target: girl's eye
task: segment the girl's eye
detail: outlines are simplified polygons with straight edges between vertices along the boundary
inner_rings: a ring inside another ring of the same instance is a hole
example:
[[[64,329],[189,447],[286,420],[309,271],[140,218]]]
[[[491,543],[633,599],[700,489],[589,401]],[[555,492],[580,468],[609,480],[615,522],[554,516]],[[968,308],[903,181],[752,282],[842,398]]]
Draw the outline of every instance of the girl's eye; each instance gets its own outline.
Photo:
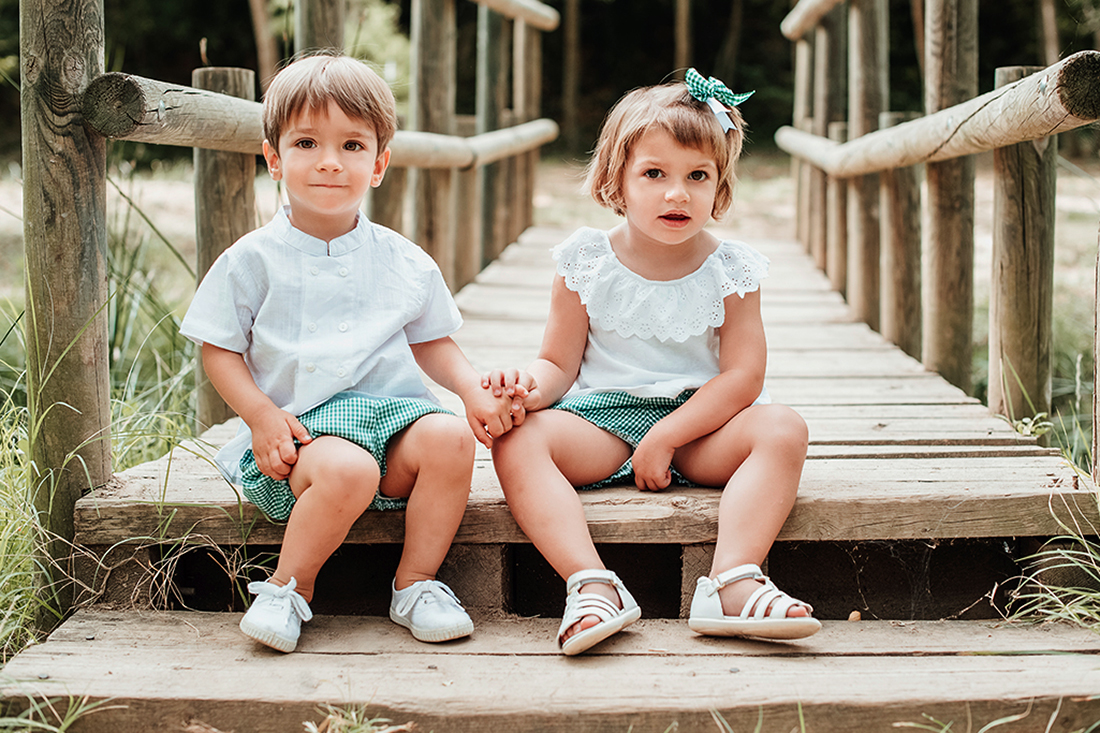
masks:
[[[647,178],[651,179],[655,179],[661,177],[661,171],[655,168],[646,170],[643,175]]]
[[[689,179],[693,181],[703,181],[707,179],[707,173],[701,170],[697,170],[689,174]]]

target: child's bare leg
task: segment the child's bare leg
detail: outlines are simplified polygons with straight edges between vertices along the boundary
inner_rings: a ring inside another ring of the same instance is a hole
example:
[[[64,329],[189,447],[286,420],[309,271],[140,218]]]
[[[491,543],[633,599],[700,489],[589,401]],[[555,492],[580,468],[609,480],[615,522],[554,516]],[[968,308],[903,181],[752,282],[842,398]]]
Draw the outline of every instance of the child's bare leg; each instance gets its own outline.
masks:
[[[704,485],[725,486],[719,508],[719,531],[710,577],[745,563],[759,565],[763,562],[794,504],[808,445],[808,432],[804,421],[796,412],[782,405],[756,405],[745,409],[717,431],[678,450],[674,463],[688,479]],[[746,579],[722,588],[718,593],[727,616],[739,613],[749,597],[760,585],[759,581]],[[809,615],[803,606],[792,606],[787,615],[792,617]]]
[[[369,452],[349,441],[333,436],[322,436],[301,447],[297,462],[289,478],[291,488],[297,498],[286,528],[277,567],[271,581],[277,585],[286,585],[292,577],[297,581],[296,589],[307,601],[311,600],[317,575],[322,565],[343,542],[352,525],[372,501],[379,482],[379,467]]]
[[[387,452],[387,472],[381,482],[381,493],[387,496],[408,497],[405,539],[401,558],[395,576],[395,586],[399,591],[418,581],[434,579],[451,545],[466,508],[470,489],[473,467],[475,440],[466,421],[453,415],[434,413],[421,417],[391,440]]]
[[[594,483],[614,473],[630,456],[630,447],[624,441],[570,413],[555,410],[536,412],[528,415],[523,425],[495,440],[493,450],[494,464],[510,509],[522,530],[563,580],[580,570],[605,568],[590,535],[580,499],[574,486]],[[617,591],[602,582],[582,586],[582,593],[598,593],[621,606]],[[598,623],[599,618],[587,616],[564,634],[564,638]]]

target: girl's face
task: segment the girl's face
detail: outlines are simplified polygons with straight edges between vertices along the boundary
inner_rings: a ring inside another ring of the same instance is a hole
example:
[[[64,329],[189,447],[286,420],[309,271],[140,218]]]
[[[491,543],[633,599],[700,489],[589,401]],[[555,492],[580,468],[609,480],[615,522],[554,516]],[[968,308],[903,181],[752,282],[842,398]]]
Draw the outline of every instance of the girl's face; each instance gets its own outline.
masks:
[[[701,231],[710,219],[717,189],[718,169],[713,156],[706,152],[681,145],[664,129],[653,129],[643,135],[635,144],[628,158],[623,175],[622,188],[627,224],[634,232],[658,243],[677,244],[690,240]]]
[[[290,220],[295,227],[312,236],[328,241],[352,230],[364,196],[368,189],[381,183],[389,158],[389,149],[378,155],[376,134],[371,123],[350,117],[333,102],[324,113],[300,112],[281,134],[277,152],[264,140],[264,153],[272,179],[284,181],[290,206]]]

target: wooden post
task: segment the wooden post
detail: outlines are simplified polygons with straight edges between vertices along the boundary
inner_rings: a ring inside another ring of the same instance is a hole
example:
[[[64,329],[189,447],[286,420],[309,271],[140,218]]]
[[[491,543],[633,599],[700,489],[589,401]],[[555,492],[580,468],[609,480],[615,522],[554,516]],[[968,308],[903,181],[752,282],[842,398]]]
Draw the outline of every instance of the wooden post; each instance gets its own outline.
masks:
[[[974,244],[974,195],[975,161],[968,157],[926,164],[927,197],[926,248],[924,271],[924,323],[922,356],[927,369],[938,372],[948,381],[967,392],[971,387]],[[970,99],[977,94],[977,0],[930,0],[926,17],[926,69],[925,99],[926,113],[930,114]]]
[[[843,117],[844,62],[843,53],[845,42],[845,8],[841,6],[836,8],[816,27],[813,45],[814,57],[813,110],[812,130],[815,135],[827,137],[829,125]],[[825,172],[819,168],[807,165],[810,169],[809,196],[809,219],[807,230],[810,251],[820,269],[825,270],[827,266],[827,210],[826,200],[827,178]]]
[[[883,110],[888,73],[886,39],[881,32],[882,15],[886,12],[885,0],[853,0],[849,5],[849,139],[856,139],[877,129],[879,115]],[[879,189],[878,176],[873,174],[850,179],[848,186],[848,242],[847,298],[856,317],[877,330],[879,326]]]
[[[408,176],[408,169],[391,165],[386,172],[382,184],[369,193],[370,210],[369,215],[372,222],[385,226],[400,233],[408,235],[405,227],[404,214]]]
[[[833,176],[827,176],[826,197],[827,218],[826,273],[834,290],[845,296],[847,287],[847,181]],[[828,128],[829,139],[840,143],[847,142],[847,122],[832,122]]]
[[[565,0],[563,33],[562,121],[563,135],[567,152],[571,155],[579,154],[581,150],[578,110],[580,83],[580,67],[581,61],[580,30],[581,0]]]
[[[921,229],[920,168],[915,166],[884,171],[880,174],[881,194],[881,293],[880,306],[882,335],[912,357],[920,359],[922,338],[921,287]],[[880,117],[880,128],[885,129],[918,117],[918,113],[883,113]]]
[[[216,151],[194,148],[194,179],[196,231],[196,274],[199,282],[216,258],[237,239],[255,228],[255,197],[256,155]],[[249,69],[206,67],[193,70],[192,85],[197,88],[250,100],[255,99],[255,73]],[[207,379],[199,356],[196,366],[196,381],[198,398],[196,420],[200,431],[223,422],[235,415]]]
[[[345,8],[346,0],[297,0],[295,20],[295,47],[298,52],[316,49],[327,49],[342,50],[344,46]]]
[[[1051,406],[1051,359],[1057,137],[1053,136],[994,150],[994,220],[989,322],[989,354],[988,403],[991,412],[1016,420],[1044,412],[1049,414]],[[1018,67],[997,68],[995,85],[999,88],[1035,72],[1037,67]]]
[[[675,5],[674,36],[674,52],[673,67],[676,71],[677,77],[682,79],[687,68],[691,66],[692,51],[691,44],[691,0],[676,0]]]
[[[542,32],[528,25],[529,40],[527,46],[528,60],[526,66],[528,77],[528,91],[524,122],[538,119],[541,114],[542,83]],[[525,154],[527,178],[524,186],[525,197],[522,203],[522,228],[520,234],[534,223],[534,202],[539,163],[541,153],[538,147]]]
[[[509,47],[510,22],[498,13],[485,6],[479,6],[478,24],[476,114],[475,130],[478,135],[499,129],[507,98],[509,65],[506,61]],[[504,187],[507,163],[495,163],[478,168],[478,186],[480,193],[482,249],[482,267],[497,257],[508,243],[506,211],[507,194]]]
[[[456,17],[455,0],[412,0],[411,40],[412,56],[409,121],[411,129],[450,135],[454,133],[454,115],[456,92]],[[413,226],[413,240],[422,247],[436,260],[448,284],[453,284],[455,275],[453,211],[454,173],[452,169],[415,170],[413,177],[414,203],[412,210]]]
[[[528,121],[527,111],[530,107],[531,83],[530,63],[531,57],[529,46],[532,39],[531,32],[524,21],[516,19],[513,24],[512,68],[513,90],[512,101],[513,125]],[[511,196],[508,203],[509,215],[509,242],[515,241],[526,227],[526,203],[529,197],[527,189],[530,162],[527,156],[515,156],[512,162]]]
[[[799,39],[795,44],[795,69],[792,125],[799,130],[809,131],[811,125],[812,105],[812,76],[813,50],[811,42],[805,39]],[[807,164],[792,156],[792,178],[796,187],[796,237],[807,249],[809,245],[808,231],[809,225],[807,212],[808,208],[808,173],[803,174]]]
[[[91,79],[104,72],[103,7],[101,0],[20,0],[21,119],[26,302],[26,366],[30,457],[33,461],[34,504],[51,539],[49,553],[57,564],[46,562],[54,580],[43,599],[51,610],[65,611],[73,596],[64,567],[72,549],[74,504],[84,490],[106,484],[111,475],[108,339],[107,323],[106,152],[105,140],[83,124],[81,98]]]

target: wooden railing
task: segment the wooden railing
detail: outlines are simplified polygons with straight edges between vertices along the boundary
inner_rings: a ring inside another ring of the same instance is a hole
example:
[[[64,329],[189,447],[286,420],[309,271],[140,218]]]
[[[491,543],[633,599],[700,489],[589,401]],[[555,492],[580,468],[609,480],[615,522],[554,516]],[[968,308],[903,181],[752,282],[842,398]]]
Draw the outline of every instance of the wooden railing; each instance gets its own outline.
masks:
[[[1057,134],[1100,120],[1100,51],[1079,52],[1047,68],[1011,67],[998,70],[995,90],[982,95],[958,93],[977,84],[964,76],[976,68],[976,0],[929,2],[923,42],[927,116],[886,113],[882,100],[889,99],[883,37],[885,5],[879,0],[801,0],[782,23],[783,34],[796,43],[795,123],[776,132],[776,143],[798,161],[800,238],[859,317],[953,383],[968,390],[972,350],[973,292],[974,162],[964,156],[994,150],[994,280],[990,297],[989,408],[1015,420],[1050,410],[1054,198]],[[846,121],[836,89],[846,58],[849,93]],[[921,201],[920,168],[926,177],[927,200]],[[957,99],[944,99],[943,89],[956,90]]]
[[[106,305],[106,138],[195,147],[196,229],[199,278],[222,250],[255,226],[253,185],[262,135],[253,71],[240,69],[198,68],[189,87],[123,74],[104,74],[102,0],[22,0],[20,37],[26,282],[28,399],[34,433],[32,462],[40,474],[37,504],[47,517],[47,529],[64,540],[72,537],[72,506],[83,490],[107,484],[111,474]],[[467,282],[529,224],[538,147],[557,137],[557,124],[539,117],[540,32],[558,26],[558,11],[535,0],[479,0],[477,135],[459,138],[455,133],[455,0],[413,0],[412,89],[408,123],[393,139],[391,164],[385,185],[369,203],[373,218],[405,232],[436,258],[452,288]],[[298,0],[297,48],[332,47],[342,40],[344,21],[340,0]],[[227,417],[227,408],[210,388],[200,388],[199,421],[207,426]],[[414,213],[407,228],[401,220],[404,210]]]

